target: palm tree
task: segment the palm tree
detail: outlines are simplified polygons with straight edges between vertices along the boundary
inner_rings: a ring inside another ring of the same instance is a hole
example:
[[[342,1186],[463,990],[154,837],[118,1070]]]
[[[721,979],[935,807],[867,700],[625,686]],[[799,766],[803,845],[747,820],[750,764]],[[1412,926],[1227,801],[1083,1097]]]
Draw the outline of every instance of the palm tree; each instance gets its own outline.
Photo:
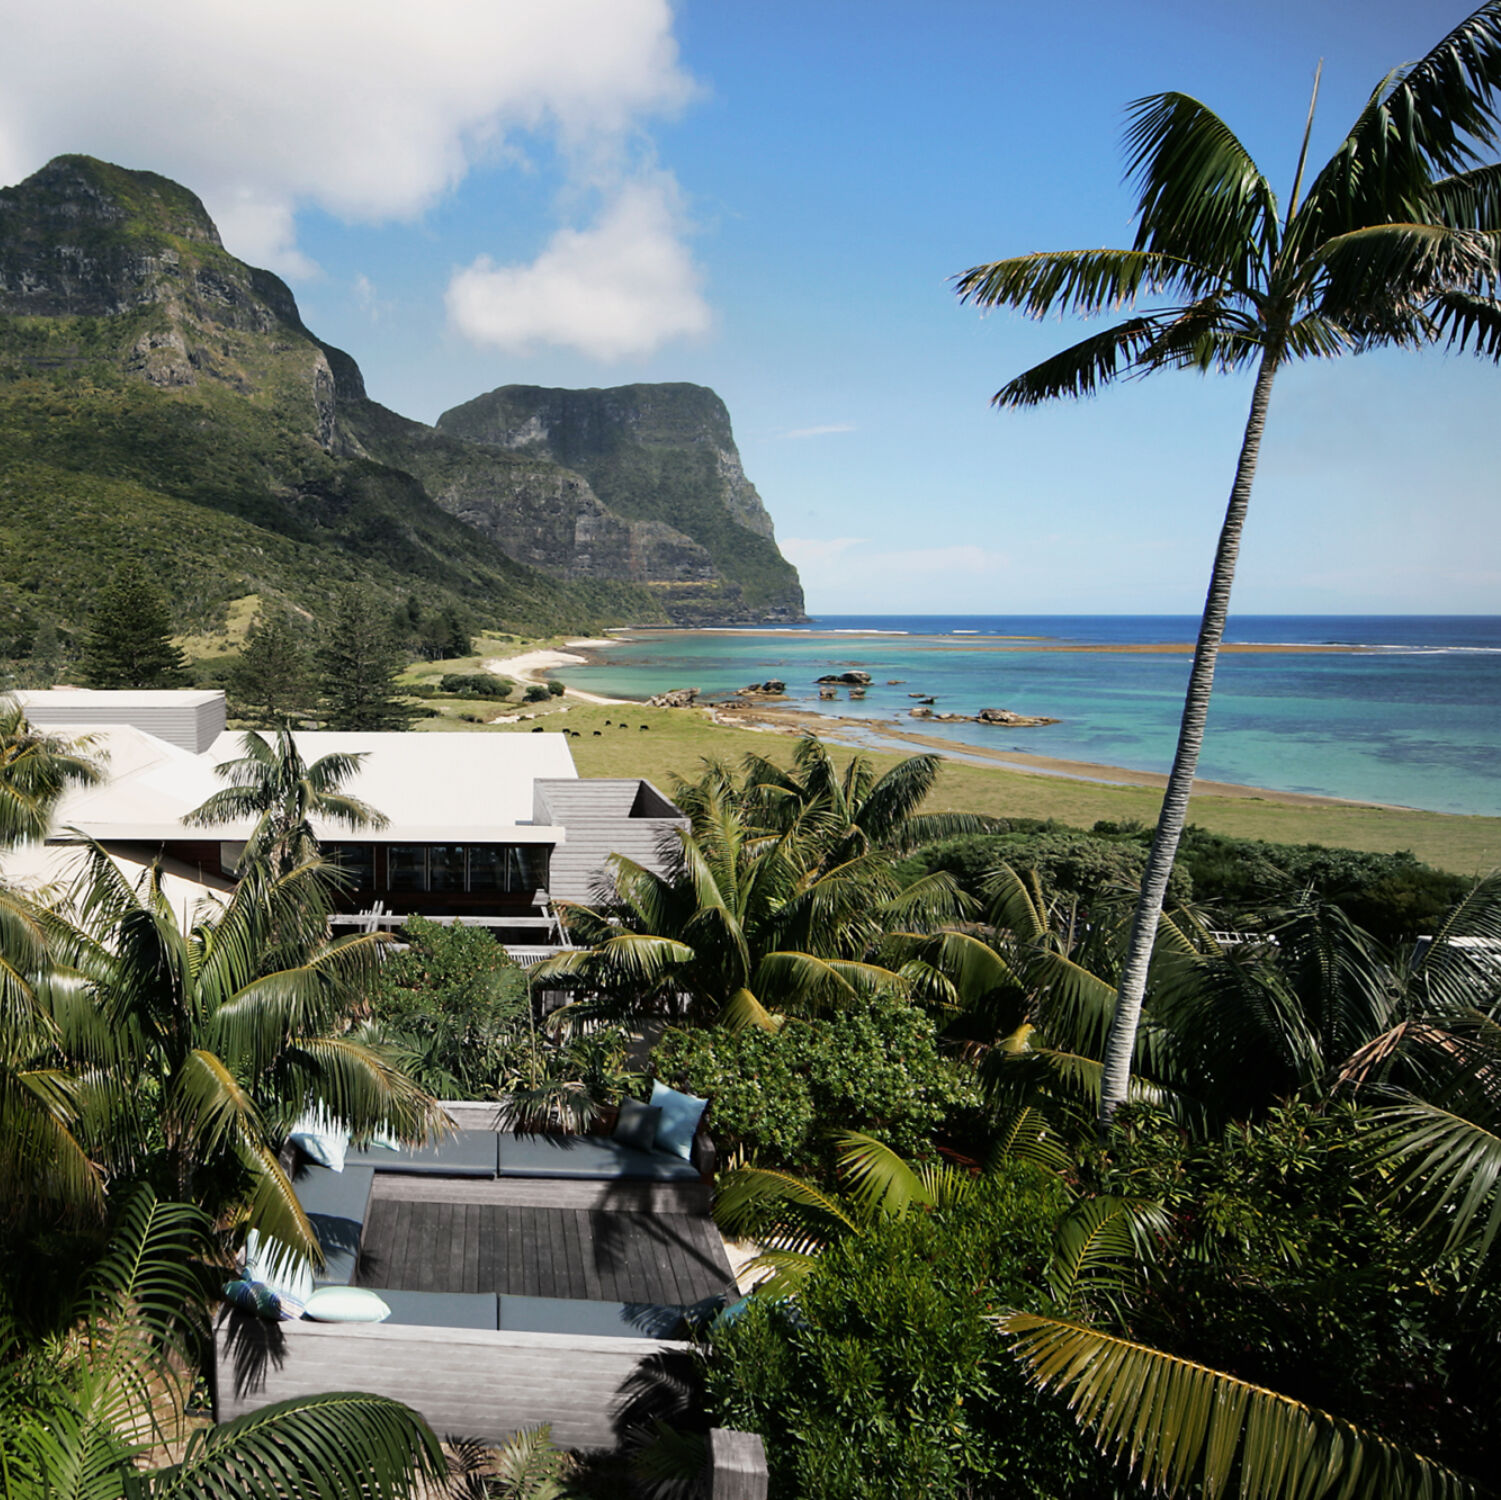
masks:
[[[191,1430],[184,1417],[194,1346],[203,1338],[204,1280],[193,1259],[209,1249],[205,1216],[186,1204],[160,1202],[144,1188],[125,1201],[107,1251],[84,1282],[64,1331],[35,1345],[9,1325],[0,1329],[0,1467],[7,1495],[69,1496],[76,1500],[210,1500],[232,1493],[250,1500],[405,1500],[422,1481],[437,1487],[449,1472],[437,1440],[419,1416],[400,1402],[358,1393],[330,1393],[278,1403],[225,1424]]]
[[[100,765],[89,756],[90,742],[71,740],[34,729],[16,699],[0,695],[0,850],[17,843],[38,841],[46,836],[56,803],[69,788],[96,784],[102,775]]]
[[[746,756],[743,801],[750,816],[781,832],[801,823],[828,865],[877,849],[900,854],[941,839],[986,832],[995,826],[995,819],[972,813],[924,813],[919,810],[934,788],[943,763],[940,755],[924,754],[906,758],[878,778],[868,757],[852,755],[841,775],[827,747],[817,736],[807,732],[797,741],[791,770],[755,754]],[[678,784],[679,804],[688,808],[694,789]]]
[[[274,874],[282,875],[316,857],[318,842],[311,823],[314,817],[351,830],[387,827],[386,815],[339,789],[358,772],[364,753],[333,752],[308,765],[303,759],[290,729],[277,730],[274,746],[256,731],[243,735],[244,757],[217,765],[216,774],[229,784],[182,818],[187,826],[207,827],[248,818],[256,820],[242,856],[242,865],[258,860],[266,862]]]
[[[1065,1396],[1077,1420],[1092,1433],[1101,1449],[1128,1464],[1148,1493],[1219,1500],[1232,1485],[1240,1500],[1281,1500],[1292,1495],[1317,1500],[1385,1500],[1398,1495],[1434,1500],[1466,1500],[1484,1493],[1479,1484],[1377,1434],[1276,1392],[1195,1362],[1067,1319],[1015,1311],[996,1319],[1036,1386]]]
[[[959,899],[951,879],[937,874],[902,890],[885,853],[873,849],[830,867],[800,839],[801,824],[777,834],[748,825],[733,787],[704,784],[693,808],[694,828],[681,832],[675,868],[665,877],[619,855],[613,858],[615,898],[596,909],[569,908],[568,927],[590,947],[552,957],[534,971],[534,979],[569,976],[640,1005],[674,1006],[682,995],[696,1020],[776,1028],[782,1013],[807,1013],[865,993],[901,990],[899,976],[866,959],[886,928],[953,916]]]
[[[1138,231],[1132,248],[1036,253],[975,266],[957,278],[960,297],[984,307],[1007,306],[1039,318],[1055,311],[1087,316],[1134,305],[1138,297],[1165,295],[1169,304],[1133,314],[1014,378],[993,399],[999,407],[1026,407],[1059,397],[1082,397],[1120,378],[1168,369],[1256,370],[1252,400],[1203,612],[1173,765],[1142,884],[1128,959],[1121,976],[1100,1101],[1101,1129],[1124,1099],[1153,941],[1196,770],[1236,561],[1275,376],[1290,361],[1386,346],[1413,347],[1441,338],[1501,358],[1501,303],[1495,295],[1501,222],[1501,165],[1480,165],[1480,151],[1498,140],[1492,101],[1501,77],[1501,0],[1490,0],[1418,62],[1383,79],[1328,163],[1303,191],[1313,107],[1286,205],[1231,130],[1201,102],[1178,92],[1150,96],[1132,105],[1127,138],[1130,171],[1138,184]]]
[[[205,905],[185,931],[154,867],[136,889],[100,846],[93,845],[75,897],[79,928],[58,938],[57,949],[93,984],[98,1010],[117,1046],[112,1071],[128,1083],[128,1099],[106,1144],[120,1176],[160,1175],[174,1196],[209,1207],[225,1228],[252,1226],[275,1246],[318,1261],[316,1242],[277,1155],[286,1133],[307,1109],[320,1106],[358,1137],[381,1129],[418,1144],[446,1122],[435,1102],[350,1029],[351,1015],[382,951],[377,933],[328,940],[316,889],[318,866],[303,866],[277,878],[253,865],[223,906]]]

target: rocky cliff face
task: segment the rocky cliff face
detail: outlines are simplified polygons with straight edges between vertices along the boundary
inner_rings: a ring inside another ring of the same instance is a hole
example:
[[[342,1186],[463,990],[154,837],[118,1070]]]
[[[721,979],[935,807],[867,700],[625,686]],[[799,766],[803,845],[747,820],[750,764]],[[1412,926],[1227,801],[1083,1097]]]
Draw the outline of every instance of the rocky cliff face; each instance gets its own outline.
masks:
[[[604,506],[633,522],[633,550],[640,577],[656,588],[667,610],[682,623],[720,619],[788,620],[802,618],[803,600],[796,572],[777,550],[771,518],[743,470],[725,405],[712,390],[685,382],[578,390],[509,385],[442,414],[438,431],[500,453],[558,464],[583,476]]]
[[[492,570],[517,591],[515,563],[586,590],[580,599],[617,601],[618,618],[710,623],[798,617],[803,605],[795,572],[776,551],[769,516],[741,470],[724,406],[713,393],[693,386],[641,386],[614,392],[531,392],[529,411],[548,411],[547,435],[531,442],[471,434],[459,416],[434,431],[369,401],[355,360],[316,339],[303,325],[292,294],[279,279],[230,257],[197,196],[166,178],[75,156],[58,158],[16,188],[0,190],[0,391],[29,396],[38,379],[80,383],[68,413],[81,421],[102,377],[131,381],[138,424],[165,435],[151,446],[89,423],[93,453],[45,454],[226,510],[306,540],[308,532],[356,554],[376,553],[395,570],[439,574],[451,559],[454,587],[471,597]],[[461,539],[476,532],[484,544],[477,553]],[[152,407],[145,390],[170,400]],[[27,445],[47,435],[28,428]],[[530,593],[552,597],[539,581]]]
[[[426,608],[460,604],[476,625],[541,633],[666,618],[650,594],[622,573],[569,580],[567,569],[529,567],[446,511],[379,441],[403,422],[367,400],[355,361],[309,334],[284,283],[227,255],[198,198],[166,179],[81,157],[63,157],[0,196],[0,662],[27,656],[38,630],[74,631],[90,609],[93,593],[126,555],[138,556],[169,585],[182,627],[210,624],[229,600],[253,593],[316,614],[335,584],[357,583],[395,602],[415,594]],[[557,466],[529,462],[533,487],[541,507],[565,480]],[[494,468],[495,456],[475,448],[475,463]]]

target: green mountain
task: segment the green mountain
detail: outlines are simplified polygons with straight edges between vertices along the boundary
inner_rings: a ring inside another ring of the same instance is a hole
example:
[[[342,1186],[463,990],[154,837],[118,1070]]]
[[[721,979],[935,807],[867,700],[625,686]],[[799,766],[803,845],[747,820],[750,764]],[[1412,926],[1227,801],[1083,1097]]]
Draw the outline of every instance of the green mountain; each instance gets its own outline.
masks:
[[[743,470],[724,403],[712,390],[685,382],[577,390],[509,385],[445,412],[437,423],[442,433],[518,457],[546,460],[583,476],[600,501],[660,551],[648,575],[674,619],[682,623],[739,617],[763,620],[802,619],[804,601],[796,572],[776,547],[771,519]]]
[[[23,658],[42,629],[77,630],[103,581],[126,554],[142,558],[166,587],[183,630],[210,628],[232,600],[254,593],[318,616],[336,584],[357,582],[395,603],[413,594],[428,608],[457,603],[480,625],[531,633],[596,629],[608,623],[665,621],[644,525],[605,506],[582,476],[544,457],[501,452],[413,423],[368,400],[356,362],[308,332],[284,283],[229,256],[197,196],[163,177],[68,155],[0,194],[0,660]],[[524,517],[531,544],[506,545]]]

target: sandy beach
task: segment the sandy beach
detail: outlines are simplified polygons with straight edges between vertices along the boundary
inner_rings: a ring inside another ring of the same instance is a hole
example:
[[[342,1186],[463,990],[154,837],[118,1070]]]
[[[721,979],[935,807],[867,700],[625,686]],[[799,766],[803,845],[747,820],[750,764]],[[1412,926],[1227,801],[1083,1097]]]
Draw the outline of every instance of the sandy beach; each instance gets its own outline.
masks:
[[[562,649],[541,649],[520,653],[512,657],[487,659],[482,663],[487,671],[511,678],[523,685],[545,684],[553,672],[560,667],[586,664],[590,658],[575,653],[579,650],[595,650],[620,644],[612,638],[581,638],[564,641]],[[567,696],[579,701],[602,705],[613,705],[630,701],[595,694],[569,687]]]

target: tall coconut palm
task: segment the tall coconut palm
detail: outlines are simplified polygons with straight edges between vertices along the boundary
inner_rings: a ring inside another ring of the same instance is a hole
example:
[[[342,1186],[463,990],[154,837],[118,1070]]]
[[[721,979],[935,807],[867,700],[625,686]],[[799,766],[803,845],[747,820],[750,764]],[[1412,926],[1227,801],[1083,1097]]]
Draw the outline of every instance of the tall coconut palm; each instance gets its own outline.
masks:
[[[1481,153],[1498,141],[1493,97],[1501,80],[1501,0],[1489,0],[1417,63],[1383,78],[1330,160],[1304,189],[1312,106],[1290,192],[1284,203],[1231,129],[1200,101],[1171,91],[1132,104],[1127,137],[1130,171],[1138,186],[1137,233],[1132,248],[1035,253],[972,267],[957,279],[960,297],[984,307],[1009,307],[1037,317],[1061,311],[1085,316],[1134,307],[1139,298],[1163,296],[1167,305],[1136,312],[1012,379],[993,399],[1003,409],[1086,395],[1118,379],[1169,369],[1256,370],[1251,405],[1205,603],[1172,769],[1143,881],[1129,956],[1121,979],[1099,1111],[1102,1129],[1125,1096],[1150,955],[1198,761],[1236,561],[1275,377],[1285,364],[1388,345],[1412,348],[1442,337],[1500,358],[1501,166],[1482,163]]]
[[[216,766],[216,774],[229,784],[182,818],[188,826],[207,827],[249,818],[256,819],[241,862],[265,861],[274,874],[282,875],[316,857],[318,843],[311,824],[314,817],[351,830],[386,827],[389,821],[383,813],[340,790],[357,772],[365,757],[361,753],[333,752],[308,765],[303,758],[289,729],[278,729],[274,744],[254,730],[242,738],[244,757]]]

